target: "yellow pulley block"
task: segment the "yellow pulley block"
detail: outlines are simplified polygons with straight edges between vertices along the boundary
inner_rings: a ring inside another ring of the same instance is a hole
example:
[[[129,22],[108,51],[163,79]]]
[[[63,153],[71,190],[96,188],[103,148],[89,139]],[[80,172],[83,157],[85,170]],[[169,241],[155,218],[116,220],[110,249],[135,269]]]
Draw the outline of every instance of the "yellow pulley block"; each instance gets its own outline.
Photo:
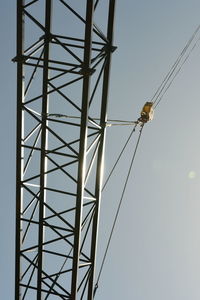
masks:
[[[149,121],[153,120],[154,111],[153,108],[153,102],[146,102],[142,109],[141,114],[140,112],[141,117],[137,120],[142,123],[147,123]]]

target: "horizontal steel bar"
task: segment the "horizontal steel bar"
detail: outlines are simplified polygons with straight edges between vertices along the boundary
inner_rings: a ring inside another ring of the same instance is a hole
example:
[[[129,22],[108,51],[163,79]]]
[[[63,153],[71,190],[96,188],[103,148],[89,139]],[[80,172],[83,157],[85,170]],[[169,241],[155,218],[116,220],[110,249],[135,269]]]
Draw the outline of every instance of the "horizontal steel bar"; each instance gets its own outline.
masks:
[[[39,189],[40,186],[36,184],[27,183],[22,181],[21,180],[21,185],[23,185],[25,187],[30,186],[34,187],[38,187]]]
[[[44,226],[51,228],[51,227],[57,229],[62,230],[64,231],[73,233],[73,230],[67,229],[66,228],[55,225],[48,224],[45,220],[43,223],[43,227]],[[26,222],[33,224],[39,225],[39,221],[36,221],[24,218],[20,218],[21,221]]]
[[[64,72],[66,73],[64,74],[68,73],[73,74],[80,75],[80,72],[73,71],[67,70],[63,68],[53,67],[49,66],[48,69],[50,70]],[[44,66],[43,65],[37,64],[26,62],[25,61],[24,65],[35,67],[37,66],[38,68],[42,68],[43,70]]]
[[[74,123],[61,120],[49,118],[47,115],[47,120],[54,122],[60,123],[64,124],[69,125],[80,127],[80,123]]]
[[[74,64],[70,63],[66,63],[65,61],[58,60],[60,61],[56,60],[49,59],[48,62],[48,63],[57,64],[65,66],[67,66],[80,68],[83,66],[81,65]],[[26,61],[30,59],[33,60],[37,60],[37,61],[39,60],[43,62],[46,60],[41,58],[42,59],[40,59],[36,57],[33,57],[29,55],[24,55],[23,57],[25,60]],[[49,69],[49,66],[48,67]]]
[[[58,38],[65,39],[69,40],[76,41],[84,43],[84,40],[82,39],[77,38],[73,37],[66,36],[60,35],[53,35],[52,33],[52,37],[56,37]],[[92,41],[92,44],[97,45],[99,45],[104,46],[108,44],[106,43],[94,41]]]
[[[60,152],[56,152],[56,150],[46,150],[46,154],[54,154],[67,157],[74,158],[75,158],[76,160],[77,156],[64,153]],[[28,145],[22,145],[24,144],[20,145],[24,148],[32,149],[37,151],[41,151],[41,148],[37,147],[35,147]],[[66,147],[66,145],[62,147],[62,148]]]
[[[63,43],[63,45],[70,47],[81,49],[84,49],[84,46],[80,45],[73,44],[67,43]],[[93,46],[92,51],[102,52],[101,51],[103,50],[100,48],[94,48]],[[56,44],[57,46],[58,43],[54,41],[50,42],[53,44]]]
[[[43,252],[57,256],[64,257],[64,258],[68,258],[72,259],[72,256],[67,255],[62,253],[57,252],[44,249]]]
[[[47,187],[45,187],[45,190],[57,193],[59,193],[71,196],[76,197],[77,195],[77,194],[64,191],[53,188]]]
[[[55,291],[56,292],[52,291],[51,290],[50,294],[58,296],[64,300],[70,299],[72,300],[70,296],[68,295],[70,295],[69,292],[67,297],[66,294],[61,294],[59,291],[59,293]],[[28,287],[30,289],[37,290],[37,287],[31,286],[32,285],[28,285],[21,283],[20,284],[21,287],[26,287],[24,288]],[[50,291],[42,288],[41,291],[44,292],[48,293]],[[46,285],[49,287],[50,287],[47,283]]]

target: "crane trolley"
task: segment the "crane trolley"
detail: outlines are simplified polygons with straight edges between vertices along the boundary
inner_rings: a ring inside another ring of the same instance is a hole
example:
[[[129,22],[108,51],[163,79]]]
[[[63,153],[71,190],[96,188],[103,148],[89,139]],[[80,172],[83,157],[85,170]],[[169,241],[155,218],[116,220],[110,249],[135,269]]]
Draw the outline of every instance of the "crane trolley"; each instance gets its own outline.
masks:
[[[153,102],[146,102],[142,109],[141,113],[139,114],[141,115],[139,119],[137,120],[142,123],[147,123],[149,121],[153,120],[154,111],[153,108]]]

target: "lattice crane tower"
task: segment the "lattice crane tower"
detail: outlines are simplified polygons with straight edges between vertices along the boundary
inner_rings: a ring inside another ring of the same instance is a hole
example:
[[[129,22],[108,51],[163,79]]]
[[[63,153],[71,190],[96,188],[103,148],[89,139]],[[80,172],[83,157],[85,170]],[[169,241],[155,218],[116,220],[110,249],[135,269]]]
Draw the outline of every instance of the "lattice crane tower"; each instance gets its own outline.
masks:
[[[15,300],[68,299],[93,299],[98,228],[101,193],[102,170],[105,142],[105,133],[107,118],[107,108],[111,55],[115,48],[113,44],[113,28],[115,4],[115,0],[104,1],[84,0],[79,1],[63,0],[17,0],[17,55],[14,59],[17,63],[17,177],[16,200],[16,283]]]

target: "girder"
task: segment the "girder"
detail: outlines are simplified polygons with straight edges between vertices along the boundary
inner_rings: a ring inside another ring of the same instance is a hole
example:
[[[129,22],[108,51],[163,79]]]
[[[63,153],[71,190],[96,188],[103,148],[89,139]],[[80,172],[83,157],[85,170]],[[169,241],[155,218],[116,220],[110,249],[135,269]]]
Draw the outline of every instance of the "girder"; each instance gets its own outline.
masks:
[[[17,0],[17,55],[14,59],[17,63],[17,169],[16,202],[16,289],[15,300],[38,299],[93,299],[100,206],[103,158],[104,154],[111,53],[115,50],[113,43],[113,28],[115,0],[111,0],[104,3],[100,1],[86,0],[79,2],[59,0],[37,0],[33,1]]]

